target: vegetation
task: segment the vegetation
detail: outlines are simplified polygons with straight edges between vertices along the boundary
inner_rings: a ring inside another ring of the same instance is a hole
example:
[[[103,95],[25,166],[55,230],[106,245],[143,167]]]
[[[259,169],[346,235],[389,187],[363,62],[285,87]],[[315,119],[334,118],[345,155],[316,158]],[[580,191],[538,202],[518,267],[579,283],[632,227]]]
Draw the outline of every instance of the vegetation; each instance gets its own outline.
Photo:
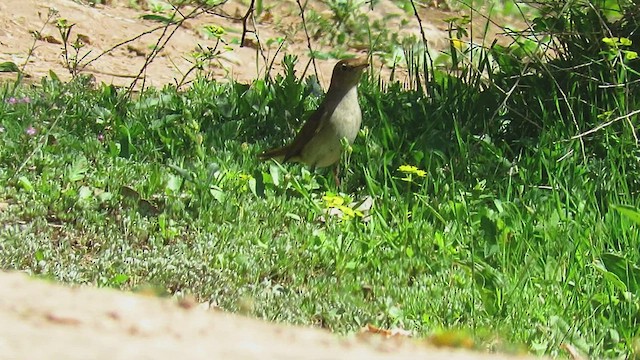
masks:
[[[346,334],[370,322],[382,327],[398,326],[425,335],[447,328],[472,332],[484,347],[505,349],[504,343],[522,344],[535,353],[561,355],[563,342],[594,358],[636,356],[640,353],[640,216],[639,207],[640,170],[637,128],[639,107],[638,4],[606,1],[562,7],[556,1],[537,5],[540,16],[534,20],[534,33],[515,35],[514,44],[481,49],[464,46],[461,32],[453,31],[447,71],[437,70],[426,51],[407,50],[407,64],[413,79],[410,88],[371,76],[360,85],[364,128],[343,162],[341,188],[334,186],[331,175],[321,170],[313,174],[301,166],[257,162],[256,152],[289,140],[318,101],[315,79],[298,79],[292,67],[296,57],[286,57],[284,74],[247,84],[194,81],[188,89],[148,89],[134,98],[127,89],[91,84],[82,74],[65,84],[53,75],[35,86],[5,84],[0,91],[0,199],[7,209],[0,211],[0,268],[24,270],[61,281],[131,289],[151,283],[173,294],[189,293],[230,311],[242,311],[265,319],[322,326]]]

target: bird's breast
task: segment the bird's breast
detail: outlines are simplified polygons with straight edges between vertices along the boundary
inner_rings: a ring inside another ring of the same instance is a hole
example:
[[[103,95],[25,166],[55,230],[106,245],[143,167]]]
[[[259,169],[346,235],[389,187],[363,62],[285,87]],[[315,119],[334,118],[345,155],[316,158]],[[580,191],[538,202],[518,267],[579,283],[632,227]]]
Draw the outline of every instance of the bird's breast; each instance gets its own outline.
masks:
[[[340,102],[336,105],[330,120],[330,124],[339,138],[347,138],[350,144],[353,143],[360,129],[362,117],[357,95],[357,87],[354,86],[347,92]]]
[[[323,125],[321,129],[302,150],[302,160],[306,163],[318,167],[324,167],[332,165],[339,160],[342,148],[341,139],[346,138],[351,145],[357,136],[361,125],[362,118],[357,95],[357,87],[354,87],[347,91],[341,99],[336,103],[328,103],[329,109],[333,108],[333,111],[328,111],[329,120]]]

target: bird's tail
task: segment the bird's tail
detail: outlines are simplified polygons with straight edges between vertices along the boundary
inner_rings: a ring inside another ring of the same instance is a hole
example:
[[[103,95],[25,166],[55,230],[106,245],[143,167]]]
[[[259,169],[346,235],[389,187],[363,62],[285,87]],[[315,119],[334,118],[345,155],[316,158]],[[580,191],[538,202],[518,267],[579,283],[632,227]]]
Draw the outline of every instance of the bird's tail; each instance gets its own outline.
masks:
[[[257,155],[260,160],[276,159],[279,162],[283,162],[289,150],[289,146],[283,146],[285,147],[276,148],[265,151]]]

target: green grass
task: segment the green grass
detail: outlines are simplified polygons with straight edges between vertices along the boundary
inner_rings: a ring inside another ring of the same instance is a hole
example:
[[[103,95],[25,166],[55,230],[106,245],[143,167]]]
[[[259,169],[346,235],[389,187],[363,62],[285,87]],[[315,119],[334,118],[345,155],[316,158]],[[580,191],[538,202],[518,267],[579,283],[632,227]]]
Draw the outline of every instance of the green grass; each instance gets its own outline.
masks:
[[[149,89],[131,100],[123,89],[104,85],[92,87],[82,76],[67,84],[51,78],[33,86],[5,84],[0,90],[0,202],[10,204],[0,215],[0,268],[21,270],[65,282],[131,289],[151,283],[173,294],[189,293],[231,311],[241,311],[270,320],[326,327],[345,334],[369,323],[382,327],[400,326],[424,336],[445,328],[469,331],[481,340],[479,347],[505,349],[504,343],[523,344],[532,352],[564,356],[560,344],[567,342],[594,358],[634,356],[640,319],[640,242],[637,195],[640,187],[637,145],[630,124],[621,120],[579,139],[573,136],[637,109],[637,63],[616,63],[616,48],[593,56],[604,58],[578,70],[563,70],[574,58],[565,53],[554,60],[526,65],[511,50],[496,46],[474,60],[478,73],[465,66],[457,76],[434,70],[422,62],[410,63],[413,76],[430,77],[412,90],[390,83],[382,91],[373,75],[360,86],[364,128],[353,146],[340,190],[336,188],[328,171],[312,173],[300,166],[257,162],[255,153],[290,140],[319,99],[314,81],[296,79],[288,58],[286,75],[245,85],[197,81],[188,89]],[[371,211],[341,219],[324,214],[336,194],[355,201],[372,198]],[[602,87],[599,81],[625,86]]]

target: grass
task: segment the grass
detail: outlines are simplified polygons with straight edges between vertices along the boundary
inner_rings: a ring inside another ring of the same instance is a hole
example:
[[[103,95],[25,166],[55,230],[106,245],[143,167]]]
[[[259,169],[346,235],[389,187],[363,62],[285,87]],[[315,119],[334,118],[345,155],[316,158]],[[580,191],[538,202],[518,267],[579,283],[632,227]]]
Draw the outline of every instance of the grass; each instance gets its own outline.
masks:
[[[153,285],[170,294],[194,294],[199,300],[274,321],[322,326],[346,334],[370,322],[381,327],[399,326],[425,336],[446,328],[468,331],[479,339],[477,347],[502,350],[517,343],[538,354],[565,355],[560,345],[567,342],[592,358],[637,356],[640,291],[638,210],[639,172],[634,128],[623,118],[593,132],[587,131],[637,109],[637,62],[619,60],[620,48],[604,45],[590,54],[599,60],[577,70],[568,71],[574,52],[560,53],[554,60],[527,64],[512,49],[496,46],[476,56],[474,67],[456,63],[454,42],[449,56],[457,75],[432,69],[422,61],[407,64],[421,80],[411,89],[387,83],[383,91],[373,74],[360,87],[364,126],[349,156],[341,187],[336,189],[328,172],[311,173],[302,166],[259,163],[254,154],[267,147],[279,145],[290,139],[319,99],[314,81],[294,77],[291,57],[285,60],[285,75],[244,84],[195,81],[187,90],[149,89],[132,99],[124,89],[103,85],[93,86],[82,75],[67,84],[51,77],[34,86],[5,84],[0,91],[0,201],[9,207],[0,213],[0,268],[17,269],[65,282],[130,289]],[[351,203],[368,199],[374,203],[369,211],[350,213]],[[330,207],[344,212],[343,219],[326,214]],[[519,51],[531,44],[519,43]]]

